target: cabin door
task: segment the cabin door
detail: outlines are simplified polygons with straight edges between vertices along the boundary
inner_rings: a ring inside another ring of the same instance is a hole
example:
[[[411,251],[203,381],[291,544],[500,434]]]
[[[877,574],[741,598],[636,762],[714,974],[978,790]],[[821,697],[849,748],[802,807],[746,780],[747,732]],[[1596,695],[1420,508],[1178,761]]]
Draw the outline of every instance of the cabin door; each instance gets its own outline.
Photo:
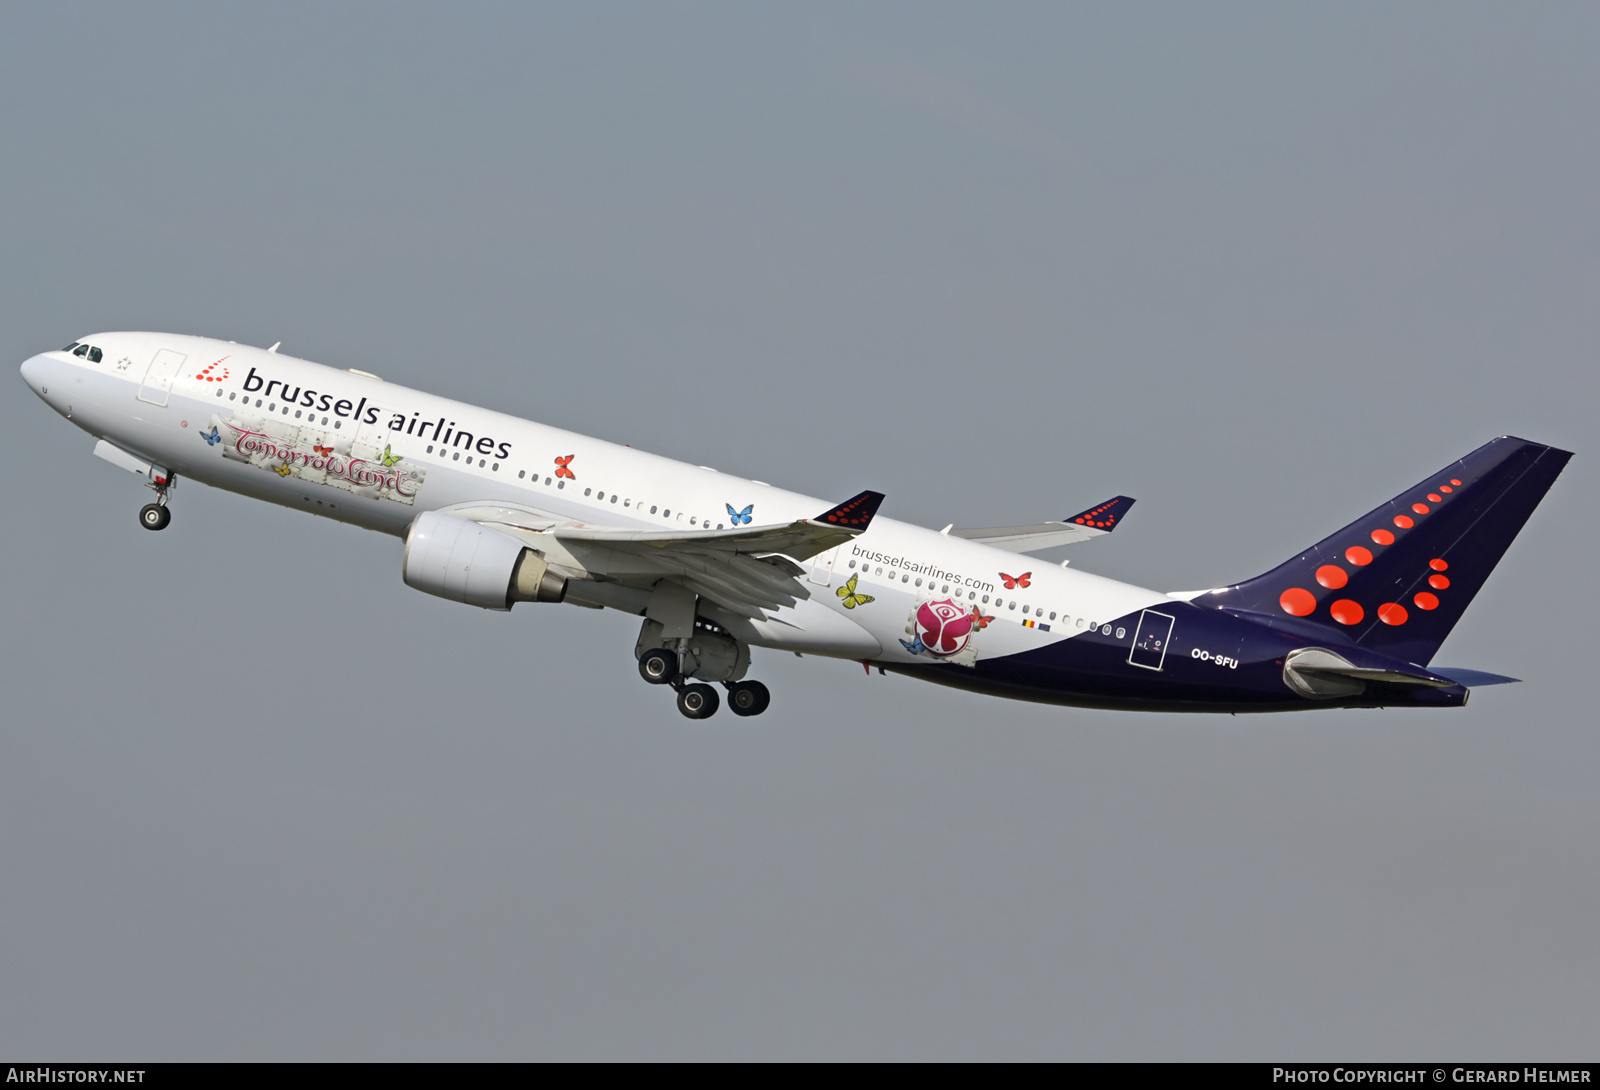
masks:
[[[1164,657],[1169,646],[1174,619],[1171,615],[1145,610],[1142,614],[1134,637],[1132,649],[1127,660],[1130,664],[1144,668],[1159,671],[1163,669]]]
[[[808,579],[811,583],[826,587],[831,583],[833,566],[838,552],[837,546],[813,557],[809,561]]]
[[[186,359],[186,355],[167,349],[159,349],[149,365],[137,394],[137,399],[162,407],[167,406],[171,387],[179,369]]]

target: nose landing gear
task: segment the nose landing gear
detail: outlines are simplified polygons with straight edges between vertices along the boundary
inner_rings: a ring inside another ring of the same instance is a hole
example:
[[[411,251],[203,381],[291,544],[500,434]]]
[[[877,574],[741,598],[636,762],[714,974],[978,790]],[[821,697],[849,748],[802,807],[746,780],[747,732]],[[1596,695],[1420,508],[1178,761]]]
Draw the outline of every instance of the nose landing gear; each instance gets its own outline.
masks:
[[[139,513],[140,525],[149,530],[158,531],[167,527],[171,520],[171,513],[167,506],[170,490],[176,485],[176,476],[163,468],[154,466],[147,468],[151,478],[147,483],[157,494],[157,500],[142,507]]]

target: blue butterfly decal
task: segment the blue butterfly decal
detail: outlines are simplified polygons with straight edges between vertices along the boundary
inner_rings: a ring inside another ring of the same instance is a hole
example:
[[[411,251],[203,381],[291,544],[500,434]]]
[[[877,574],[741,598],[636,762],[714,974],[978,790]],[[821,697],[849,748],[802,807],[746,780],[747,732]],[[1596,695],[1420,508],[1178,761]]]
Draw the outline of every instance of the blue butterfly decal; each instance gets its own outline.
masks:
[[[214,425],[209,432],[201,432],[200,437],[206,441],[209,447],[218,444],[221,440],[217,426]]]
[[[900,640],[901,645],[910,653],[914,655],[923,652],[926,648],[919,635],[911,641]]]
[[[734,507],[730,504],[725,504],[729,516],[734,526],[750,523],[752,520],[753,504],[747,506],[741,511],[736,511]]]

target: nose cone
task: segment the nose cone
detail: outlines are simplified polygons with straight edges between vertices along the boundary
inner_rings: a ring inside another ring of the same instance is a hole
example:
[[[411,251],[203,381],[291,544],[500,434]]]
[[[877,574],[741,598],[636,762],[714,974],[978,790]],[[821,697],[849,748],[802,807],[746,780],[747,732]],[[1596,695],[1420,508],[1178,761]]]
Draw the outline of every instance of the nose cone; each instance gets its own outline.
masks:
[[[21,373],[24,380],[35,393],[43,396],[42,392],[47,382],[47,373],[50,362],[45,355],[41,354],[27,359],[21,366]]]

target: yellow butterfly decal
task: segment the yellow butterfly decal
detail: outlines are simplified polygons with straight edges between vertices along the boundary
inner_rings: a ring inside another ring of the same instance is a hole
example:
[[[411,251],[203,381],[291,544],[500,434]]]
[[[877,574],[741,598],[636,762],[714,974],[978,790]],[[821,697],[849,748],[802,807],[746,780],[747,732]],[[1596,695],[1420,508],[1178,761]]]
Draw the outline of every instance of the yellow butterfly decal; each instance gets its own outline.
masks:
[[[282,477],[287,477],[291,472],[291,467],[288,463],[284,463],[275,467],[275,471]]]
[[[386,468],[394,466],[397,462],[401,460],[401,457],[397,455],[392,455],[389,444],[387,444],[381,458],[383,464]]]
[[[857,592],[858,573],[851,575],[848,581],[841,587],[836,590],[836,595],[843,600],[843,606],[847,609],[853,609],[857,606],[866,604],[875,600],[874,596]]]

